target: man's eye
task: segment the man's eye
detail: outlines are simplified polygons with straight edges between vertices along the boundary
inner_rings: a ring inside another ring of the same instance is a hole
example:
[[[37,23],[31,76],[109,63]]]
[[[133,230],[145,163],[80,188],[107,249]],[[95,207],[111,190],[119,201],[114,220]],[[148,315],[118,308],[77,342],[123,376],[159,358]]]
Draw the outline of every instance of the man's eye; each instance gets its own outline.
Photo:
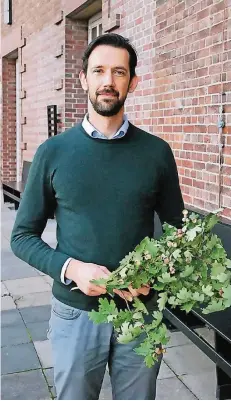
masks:
[[[98,73],[102,72],[102,69],[94,69],[93,73],[94,72]]]
[[[121,70],[116,70],[115,73],[120,76],[124,76],[125,74],[125,72]]]

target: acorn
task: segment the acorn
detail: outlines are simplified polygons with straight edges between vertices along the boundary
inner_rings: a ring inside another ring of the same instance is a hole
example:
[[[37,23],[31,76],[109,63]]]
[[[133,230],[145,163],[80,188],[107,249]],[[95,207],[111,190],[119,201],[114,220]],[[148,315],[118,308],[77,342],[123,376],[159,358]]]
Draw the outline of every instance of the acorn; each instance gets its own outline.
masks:
[[[164,261],[165,264],[168,264],[169,262],[169,258],[165,258]]]
[[[162,353],[162,349],[160,348],[156,348],[155,351],[156,354],[159,355]]]
[[[220,294],[221,298],[224,292],[221,288],[219,291],[219,296]]]
[[[145,260],[150,260],[151,259],[151,255],[150,254],[146,254],[144,257]]]
[[[172,265],[169,270],[170,274],[174,274],[175,273],[175,269]]]

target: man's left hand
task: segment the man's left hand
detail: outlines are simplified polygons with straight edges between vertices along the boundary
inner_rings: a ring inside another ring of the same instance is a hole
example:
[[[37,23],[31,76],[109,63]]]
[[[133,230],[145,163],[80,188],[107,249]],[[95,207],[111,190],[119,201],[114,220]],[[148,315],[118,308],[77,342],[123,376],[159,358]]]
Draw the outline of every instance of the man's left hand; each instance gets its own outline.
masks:
[[[120,296],[120,297],[124,299],[125,298],[129,301],[131,302],[133,299],[133,297],[136,297],[140,295],[148,295],[150,291],[150,285],[148,284],[136,289],[134,289],[131,285],[127,287],[129,291],[120,290],[114,289],[113,292]]]

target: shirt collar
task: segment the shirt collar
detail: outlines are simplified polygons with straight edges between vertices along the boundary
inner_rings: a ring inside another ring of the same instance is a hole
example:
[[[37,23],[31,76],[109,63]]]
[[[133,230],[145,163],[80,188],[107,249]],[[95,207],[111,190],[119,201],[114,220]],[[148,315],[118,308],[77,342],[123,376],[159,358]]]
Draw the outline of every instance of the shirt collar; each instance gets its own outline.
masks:
[[[124,114],[124,120],[122,125],[119,129],[113,136],[109,138],[104,135],[104,134],[100,132],[89,122],[88,118],[88,114],[86,114],[82,123],[82,125],[84,129],[87,133],[89,135],[92,137],[97,138],[109,140],[113,139],[117,139],[120,138],[126,134],[128,129],[129,125],[128,119],[126,114]]]

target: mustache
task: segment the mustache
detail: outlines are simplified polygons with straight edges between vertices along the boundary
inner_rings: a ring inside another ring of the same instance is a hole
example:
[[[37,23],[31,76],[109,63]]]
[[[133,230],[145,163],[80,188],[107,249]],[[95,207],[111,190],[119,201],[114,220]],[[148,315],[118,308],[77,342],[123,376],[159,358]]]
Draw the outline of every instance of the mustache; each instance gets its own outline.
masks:
[[[118,97],[119,95],[120,94],[116,91],[112,89],[105,89],[101,91],[97,91],[96,93],[97,97],[99,95],[107,94],[110,94],[114,95]]]

